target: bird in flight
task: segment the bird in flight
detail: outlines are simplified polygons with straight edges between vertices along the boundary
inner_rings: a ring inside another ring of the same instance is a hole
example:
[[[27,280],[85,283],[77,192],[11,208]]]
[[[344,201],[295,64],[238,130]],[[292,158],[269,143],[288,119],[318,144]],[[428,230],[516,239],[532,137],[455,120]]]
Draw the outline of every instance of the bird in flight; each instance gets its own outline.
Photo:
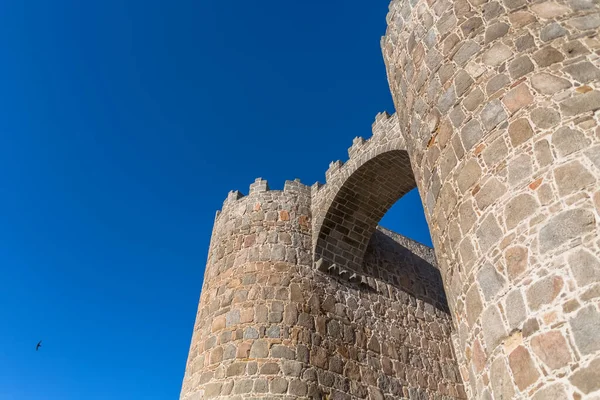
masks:
[[[38,350],[41,346],[42,341],[39,341],[36,347],[36,351],[38,351]]]

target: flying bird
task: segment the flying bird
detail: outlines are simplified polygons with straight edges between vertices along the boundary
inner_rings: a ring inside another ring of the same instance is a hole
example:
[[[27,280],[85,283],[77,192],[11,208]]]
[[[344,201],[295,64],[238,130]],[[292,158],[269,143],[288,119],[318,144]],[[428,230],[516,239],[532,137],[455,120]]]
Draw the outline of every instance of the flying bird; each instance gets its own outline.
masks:
[[[36,347],[36,351],[38,351],[38,350],[41,346],[42,341],[39,341]]]

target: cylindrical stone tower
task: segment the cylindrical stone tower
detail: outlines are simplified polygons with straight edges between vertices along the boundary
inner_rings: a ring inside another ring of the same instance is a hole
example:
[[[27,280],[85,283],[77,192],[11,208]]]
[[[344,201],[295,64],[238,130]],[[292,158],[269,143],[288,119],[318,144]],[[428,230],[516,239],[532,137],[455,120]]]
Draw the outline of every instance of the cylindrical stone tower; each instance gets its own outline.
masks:
[[[266,181],[259,179],[251,187],[249,195],[242,198],[239,192],[231,192],[215,221],[203,286],[180,398],[184,400],[217,399],[252,399],[261,400],[284,399],[352,400],[363,399],[465,399],[465,394],[452,348],[450,316],[432,250],[424,246],[381,228],[375,231],[365,252],[362,267],[357,267],[352,275],[332,266],[322,271],[312,263],[311,199],[331,194],[318,184],[310,188],[298,182],[287,181],[283,191],[269,190]]]
[[[298,284],[299,265],[310,265],[310,188],[296,182],[287,182],[284,191],[270,191],[266,181],[258,179],[251,186],[249,195],[242,198],[239,192],[231,192],[215,220],[202,292],[180,399],[227,398],[253,396],[260,394],[284,395],[288,393],[305,397],[309,387],[298,378],[303,357],[299,349],[291,347],[291,326],[295,324],[302,306],[299,302],[302,298]],[[293,371],[281,377],[280,371]]]
[[[389,82],[433,239],[448,298],[460,339],[457,351],[463,378],[472,399],[532,398],[538,400],[590,398],[600,390],[600,108],[600,3],[595,0],[394,0],[389,8],[387,33],[382,42]]]

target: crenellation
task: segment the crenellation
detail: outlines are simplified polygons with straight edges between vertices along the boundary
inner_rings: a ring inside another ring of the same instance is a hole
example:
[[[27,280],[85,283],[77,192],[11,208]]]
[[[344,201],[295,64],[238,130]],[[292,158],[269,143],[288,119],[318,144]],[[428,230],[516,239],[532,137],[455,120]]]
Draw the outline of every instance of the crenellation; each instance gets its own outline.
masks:
[[[256,178],[255,182],[251,184],[249,189],[251,194],[256,193],[269,191],[270,189],[269,188],[268,181],[261,178]]]
[[[326,177],[326,182],[332,179],[333,176],[341,169],[344,164],[345,163],[340,160],[336,160],[338,161],[333,161],[330,163],[325,175]]]
[[[306,185],[301,183],[300,179],[296,179],[293,181],[286,180],[285,182],[283,191],[285,192],[296,193],[301,193],[311,195],[312,191],[312,187]]]
[[[348,155],[350,159],[353,155],[358,153],[364,145],[365,145],[366,141],[364,138],[360,137],[355,137],[353,140],[352,146],[348,149]]]

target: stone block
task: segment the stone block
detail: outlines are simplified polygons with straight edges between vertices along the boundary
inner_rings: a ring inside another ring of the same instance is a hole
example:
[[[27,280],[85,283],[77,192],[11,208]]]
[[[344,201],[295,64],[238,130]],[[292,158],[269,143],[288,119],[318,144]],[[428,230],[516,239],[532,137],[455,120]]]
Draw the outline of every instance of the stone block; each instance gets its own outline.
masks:
[[[531,112],[531,118],[533,122],[538,128],[543,129],[550,129],[556,127],[560,120],[560,113],[552,108],[546,107],[540,107],[542,108],[537,108]]]
[[[600,389],[600,359],[595,359],[590,362],[588,366],[584,367],[580,367],[572,376],[569,381],[585,394],[587,394]]]
[[[506,283],[505,279],[498,272],[492,265],[488,263],[482,267],[477,275],[479,286],[484,295],[485,300],[489,301],[501,290],[502,290]]]
[[[550,331],[534,336],[531,340],[531,346],[535,354],[551,369],[558,369],[567,365],[572,359],[567,343],[563,335],[558,331]]]
[[[507,334],[500,312],[496,306],[490,306],[482,313],[482,324],[486,350],[487,354],[491,354],[496,347],[500,344]]]
[[[534,69],[534,65],[528,55],[524,55],[516,58],[509,64],[509,71],[512,79],[516,80],[535,70]]]
[[[518,346],[509,356],[509,362],[514,378],[514,380],[518,388],[522,391],[537,381],[540,375],[536,368],[528,350],[522,346]]]
[[[589,170],[584,167],[579,161],[576,160],[556,168],[554,171],[554,175],[559,194],[562,197],[581,190],[587,186],[596,183],[596,180]]]
[[[512,115],[514,113],[522,108],[527,106],[533,102],[533,97],[530,92],[526,84],[522,83],[507,93],[502,101],[505,106]]]
[[[569,320],[570,327],[573,334],[576,345],[582,355],[588,355],[600,350],[600,335],[597,333],[600,332],[600,313],[594,305],[591,304],[578,311],[576,315]]]
[[[267,341],[265,340],[256,340],[252,343],[251,348],[249,354],[250,358],[266,358],[268,355],[269,345]]]
[[[583,149],[589,146],[590,141],[581,131],[569,128],[570,127],[562,127],[555,132],[552,136],[552,143],[556,149],[560,156],[564,157],[575,152]]]
[[[516,226],[530,217],[539,209],[539,205],[535,197],[527,193],[523,193],[514,197],[510,200],[508,202],[504,210],[505,220],[506,226],[508,230],[515,228]]]
[[[593,90],[586,93],[575,95],[572,97],[567,99],[560,103],[560,107],[562,112],[565,116],[573,116],[588,112],[593,111],[600,109],[600,91]]]
[[[529,122],[526,118],[521,118],[514,121],[510,123],[508,130],[509,136],[511,140],[511,144],[516,147],[530,139],[533,135],[533,131]]]
[[[584,249],[579,249],[568,256],[568,262],[579,287],[583,287],[589,284],[600,282],[600,260],[590,252]]]
[[[573,85],[567,80],[548,73],[543,72],[532,75],[531,81],[533,88],[539,93],[547,95],[551,95],[560,91],[570,88]]]
[[[533,396],[531,400],[563,400],[568,398],[567,393],[563,384],[559,383],[553,384],[548,384],[539,389]]]
[[[277,394],[282,394],[287,392],[288,387],[288,383],[287,379],[280,377],[276,377],[271,380],[269,385],[270,389],[270,393]]]
[[[489,131],[499,124],[507,119],[507,114],[503,107],[500,100],[493,100],[484,107],[481,113],[481,119],[485,129]]]
[[[540,251],[543,253],[557,248],[564,243],[572,239],[580,237],[594,229],[595,221],[594,213],[584,209],[573,209],[564,211],[552,217],[541,229],[538,236]]]
[[[505,302],[505,307],[507,319],[511,330],[518,329],[525,320],[527,316],[527,313],[522,294],[520,289],[515,289],[507,294]]]
[[[546,67],[556,63],[564,61],[564,57],[560,51],[551,46],[547,46],[537,51],[533,54],[533,58],[536,63],[539,67]]]
[[[544,42],[548,42],[550,41],[566,35],[567,33],[566,29],[563,28],[559,23],[555,22],[551,22],[542,28],[540,32],[540,39]]]
[[[551,303],[560,293],[564,285],[563,279],[559,276],[547,276],[536,281],[528,288],[526,293],[528,305],[531,310],[535,311],[546,305]]]
[[[514,391],[513,380],[505,363],[505,359],[501,357],[497,357],[491,365],[490,376],[490,382],[495,399],[512,399],[514,395]]]
[[[513,55],[513,53],[510,48],[502,43],[495,43],[490,49],[483,53],[482,60],[485,64],[492,66],[498,66],[501,64]]]

